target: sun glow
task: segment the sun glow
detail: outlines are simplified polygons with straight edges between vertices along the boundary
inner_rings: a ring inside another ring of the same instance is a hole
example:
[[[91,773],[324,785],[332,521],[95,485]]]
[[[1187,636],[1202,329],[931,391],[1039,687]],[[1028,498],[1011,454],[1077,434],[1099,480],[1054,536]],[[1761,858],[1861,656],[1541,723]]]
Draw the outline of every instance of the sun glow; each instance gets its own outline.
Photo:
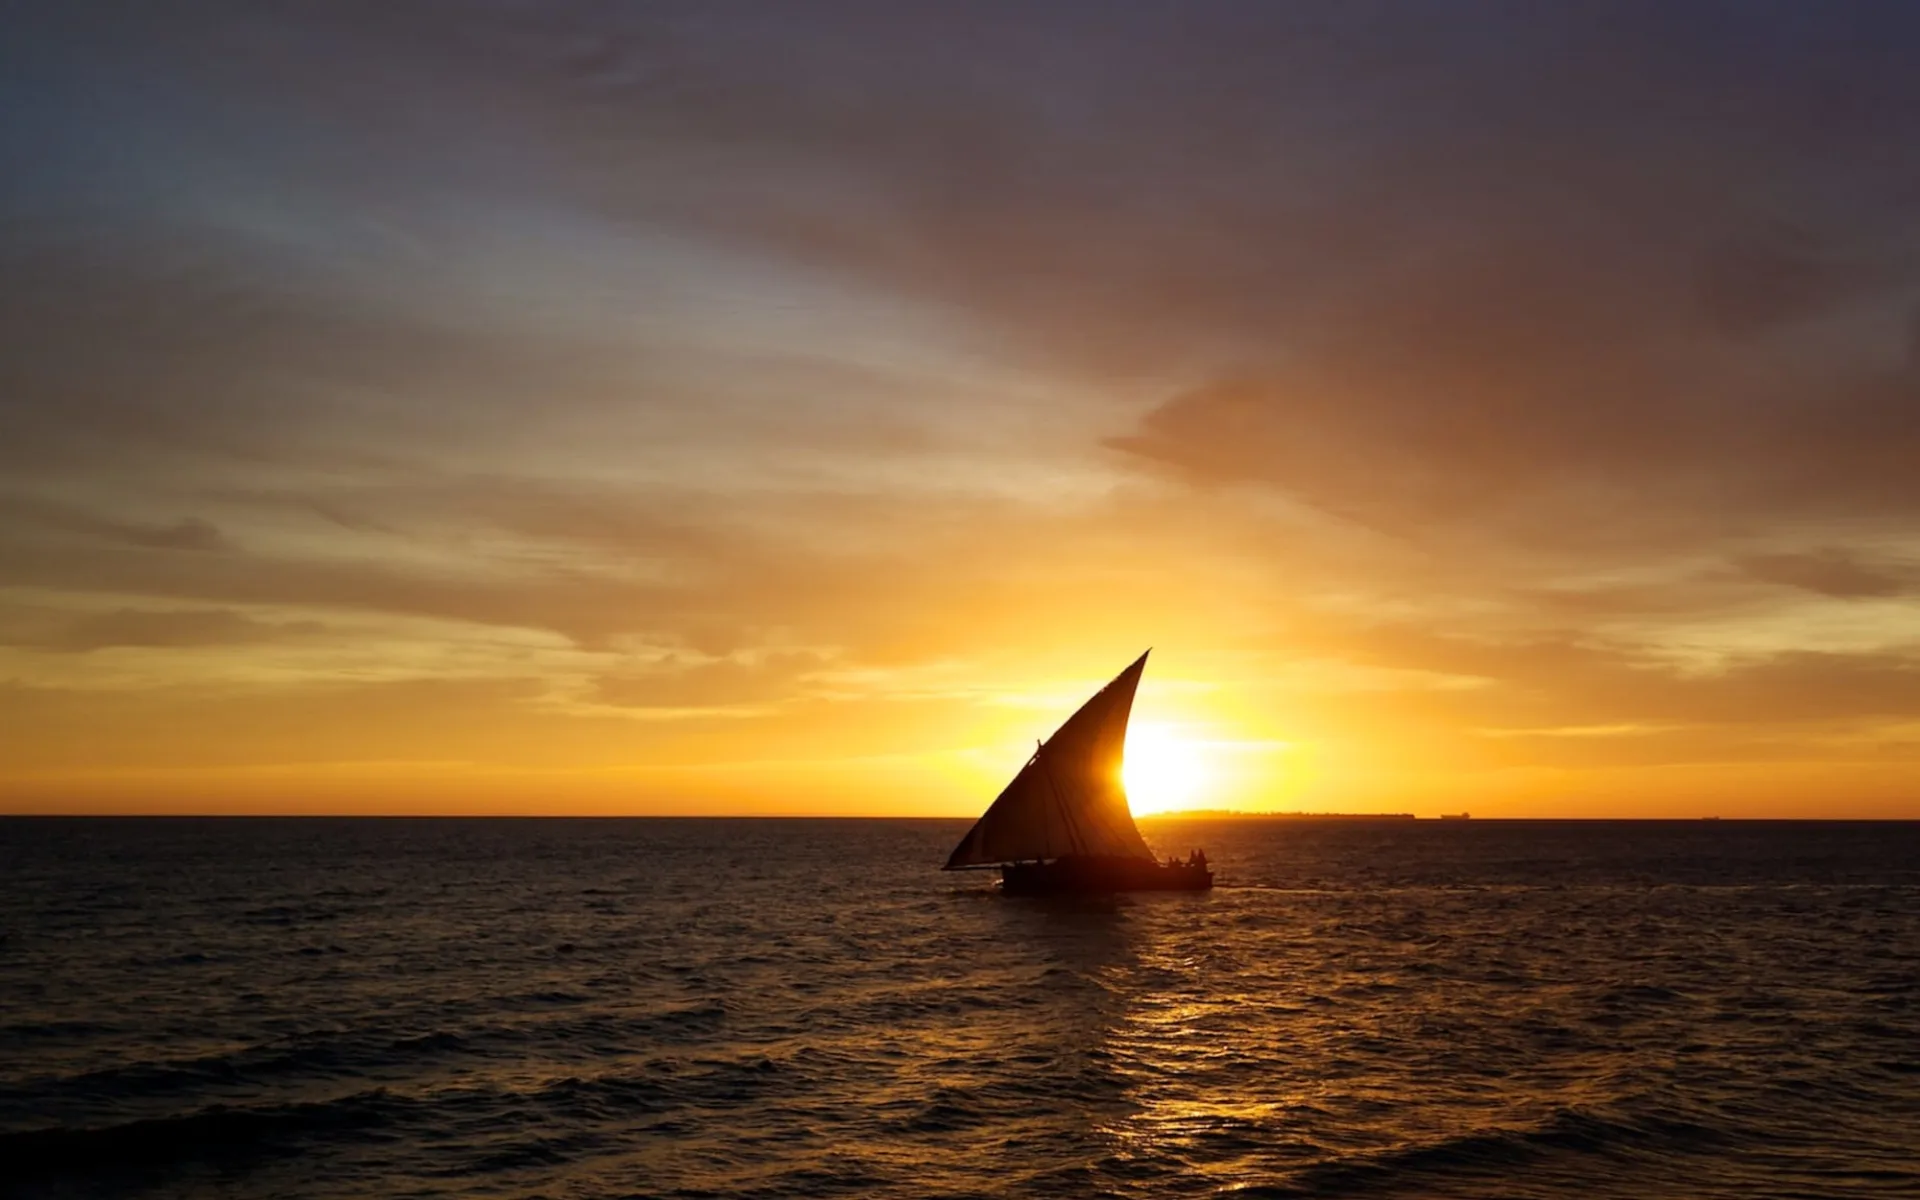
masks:
[[[1177,728],[1150,722],[1135,723],[1128,733],[1121,775],[1133,814],[1144,815],[1197,807],[1205,798],[1212,776],[1203,744],[1183,735]]]

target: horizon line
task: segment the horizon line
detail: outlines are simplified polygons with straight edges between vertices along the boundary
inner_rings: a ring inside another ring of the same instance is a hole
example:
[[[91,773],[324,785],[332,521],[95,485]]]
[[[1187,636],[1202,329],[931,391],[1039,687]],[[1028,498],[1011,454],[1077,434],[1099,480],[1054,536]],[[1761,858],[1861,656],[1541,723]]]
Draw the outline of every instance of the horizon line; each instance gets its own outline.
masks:
[[[114,820],[137,819],[170,820],[810,820],[863,821],[976,821],[978,816],[923,814],[775,813],[656,813],[382,812],[158,812],[124,811],[58,812],[0,812],[0,820]],[[1637,816],[1491,816],[1466,819],[1398,813],[1210,812],[1206,813],[1154,813],[1135,817],[1136,821],[1186,820],[1203,821],[1252,821],[1271,820],[1416,822],[1447,825],[1540,822],[1594,823],[1619,822],[1712,824],[1718,823],[1920,823],[1920,816]]]

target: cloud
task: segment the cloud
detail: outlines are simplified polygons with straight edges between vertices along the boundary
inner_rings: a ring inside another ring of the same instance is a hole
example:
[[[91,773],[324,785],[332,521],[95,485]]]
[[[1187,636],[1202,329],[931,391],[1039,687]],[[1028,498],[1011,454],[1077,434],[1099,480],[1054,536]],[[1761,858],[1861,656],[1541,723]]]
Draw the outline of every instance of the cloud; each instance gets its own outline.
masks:
[[[1463,685],[1405,690],[1388,683],[1370,691],[1403,692],[1392,699],[1358,690],[1335,701],[1350,716],[1366,717],[1397,706],[1404,717],[1457,729],[1533,730],[1547,736],[1557,730],[1621,727],[1665,734],[1683,726],[1767,729],[1785,741],[1801,741],[1812,731],[1867,727],[1881,719],[1920,719],[1920,647],[1906,646],[1871,652],[1784,651],[1749,655],[1709,667],[1673,658],[1657,646],[1600,642],[1568,631],[1529,638],[1455,636],[1405,624],[1323,628],[1313,644],[1348,661],[1423,673]]]
[[[283,716],[228,724],[268,753],[294,753],[303,712],[340,729],[327,753],[399,752],[401,742],[351,714],[442,701],[456,717],[416,725],[437,754],[571,702],[594,712],[539,724],[554,748],[603,756],[643,711],[753,710],[793,741],[864,738],[816,685],[859,678],[910,707],[916,679],[977,695],[989,679],[1077,675],[1115,646],[1185,640],[1274,738],[1392,727],[1419,762],[1499,741],[1501,754],[1599,754],[1602,740],[1680,755],[1792,744],[1911,717],[1911,652],[1900,641],[1920,499],[1919,19],[1899,6],[1608,5],[1606,11],[1488,1],[1441,13],[1393,3],[983,6],[337,5],[195,1],[191,18],[110,0],[79,16],[46,6],[0,46],[0,108],[46,117],[0,125],[0,303],[0,601],[38,607],[14,642],[76,651],[35,663],[90,694],[126,685],[107,646],[250,648],[299,639],[316,612],[367,635],[399,670],[498,671],[497,689],[277,696]],[[1604,739],[1474,733],[1620,726],[1657,731]],[[13,698],[15,710],[84,708],[53,688]],[[1271,681],[1302,659],[1331,665],[1290,692]],[[1842,646],[1817,631],[1849,619],[1862,630]],[[306,644],[303,671],[346,663]],[[158,719],[129,700],[129,739]],[[1398,680],[1364,692],[1327,679]]]
[[[1851,302],[1869,301],[1889,285],[1897,287],[1913,268],[1908,252],[1899,254],[1890,262],[1867,259],[1850,261],[1800,227],[1778,224],[1732,235],[1704,249],[1699,265],[1700,302],[1708,320],[1729,336],[1748,337],[1777,332],[1798,323],[1820,319]]]
[[[163,523],[116,519],[102,516],[83,507],[21,495],[0,495],[0,531],[7,526],[54,533],[65,533],[138,548],[203,552],[224,552],[234,548],[220,529],[204,519],[191,517]]]
[[[1201,4],[1181,14],[1064,7],[1017,21],[855,5],[818,14],[610,14],[559,4],[518,22],[486,9],[450,35],[430,8],[404,17],[267,8],[240,24],[265,59],[244,67],[162,34],[147,54],[207,60],[209,95],[242,90],[312,147],[262,161],[260,184],[276,203],[348,133],[313,97],[357,107],[414,106],[433,134],[431,150],[382,133],[346,143],[398,183],[323,183],[373,228],[418,222],[446,173],[474,170],[517,220],[582,242],[586,269],[538,281],[548,257],[493,311],[433,246],[476,252],[515,239],[476,203],[398,241],[430,251],[406,272],[351,253],[355,231],[318,213],[278,213],[297,239],[229,220],[194,231],[204,262],[160,260],[129,274],[119,252],[79,272],[65,249],[38,270],[34,364],[71,342],[66,362],[97,363],[69,333],[90,313],[131,332],[120,362],[167,369],[64,385],[110,429],[134,403],[198,447],[296,425],[309,456],[327,428],[391,432],[402,455],[477,427],[525,432],[533,400],[612,392],[631,363],[586,330],[605,309],[584,303],[567,338],[538,320],[539,307],[644,275],[634,249],[662,231],[858,281],[879,296],[918,298],[990,334],[999,352],[1106,387],[1179,379],[1137,428],[1111,413],[1111,446],[1200,482],[1255,481],[1397,530],[1448,520],[1490,521],[1524,540],[1727,536],[1782,517],[1899,516],[1920,496],[1900,462],[1920,439],[1905,349],[1920,276],[1906,183],[1915,155],[1889,112],[1920,111],[1920,95],[1890,48],[1913,40],[1912,19],[1890,11],[1784,22],[1696,7],[1587,14],[1491,4],[1478,18],[1502,30],[1363,5],[1269,13]],[[361,68],[351,80],[312,73],[299,47],[347,44]],[[508,165],[537,152],[539,186],[530,188]],[[624,283],[607,301],[659,301]],[[387,405],[347,404],[352,393],[393,396]],[[484,127],[435,113],[497,116]]]
[[[1828,596],[1845,598],[1898,596],[1920,591],[1920,572],[1910,565],[1898,563],[1871,564],[1842,549],[1828,549],[1790,554],[1753,555],[1736,560],[1735,565],[1753,578]]]
[[[620,632],[645,627],[648,615],[671,603],[673,590],[608,574],[560,568],[520,572],[517,577],[489,578],[421,569],[402,560],[367,558],[333,562],[284,555],[222,556],[186,564],[157,562],[149,557],[53,547],[16,547],[10,551],[6,578],[13,585],[77,593],[139,595],[176,600],[256,606],[278,605],[437,618],[519,628],[552,630],[585,643],[597,643]]]
[[[622,708],[646,710],[722,710],[730,708],[752,710],[792,698],[796,687],[809,671],[823,666],[823,656],[810,653],[775,653],[750,661],[729,660],[702,661],[672,658],[647,670],[629,670],[596,678],[589,696],[594,702]]]
[[[112,647],[138,647],[161,648],[240,645],[318,633],[325,628],[318,622],[263,622],[231,610],[151,610],[121,609],[77,619],[42,644],[42,648],[68,652],[85,652]]]
[[[747,166],[814,186],[700,194],[697,210],[654,194],[655,211],[952,305],[1034,360],[1110,382],[1186,377],[1134,430],[1116,429],[1111,445],[1204,483],[1258,481],[1335,512],[1406,531],[1449,521],[1487,523],[1524,542],[1628,540],[1707,545],[1783,520],[1904,519],[1920,501],[1908,460],[1920,446],[1920,396],[1905,360],[1920,283],[1920,233],[1907,200],[1920,160],[1891,113],[1920,114],[1920,90],[1887,47],[1914,44],[1912,17],[1877,9],[1869,36],[1837,17],[1784,22],[1699,8],[1590,14],[1492,6],[1498,40],[1364,7],[1266,15],[1202,8],[1176,32],[1135,11],[1093,35],[1068,14],[1014,26],[925,16],[883,20],[852,45],[889,48],[873,58],[783,24],[670,26],[605,98],[670,151],[722,145]],[[947,37],[996,65],[989,85],[918,54]]]

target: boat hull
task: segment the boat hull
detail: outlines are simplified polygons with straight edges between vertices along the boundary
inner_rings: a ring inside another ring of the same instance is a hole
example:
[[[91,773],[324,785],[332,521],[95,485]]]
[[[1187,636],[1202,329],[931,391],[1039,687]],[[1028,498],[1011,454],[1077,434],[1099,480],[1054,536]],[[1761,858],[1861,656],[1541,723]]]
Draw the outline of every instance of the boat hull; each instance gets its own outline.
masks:
[[[1011,864],[1002,868],[1002,891],[1008,894],[1028,895],[1047,894],[1102,894],[1129,891],[1202,891],[1213,887],[1212,872],[1202,864],[1164,864],[1144,859],[1111,857],[1069,856],[1045,862]]]

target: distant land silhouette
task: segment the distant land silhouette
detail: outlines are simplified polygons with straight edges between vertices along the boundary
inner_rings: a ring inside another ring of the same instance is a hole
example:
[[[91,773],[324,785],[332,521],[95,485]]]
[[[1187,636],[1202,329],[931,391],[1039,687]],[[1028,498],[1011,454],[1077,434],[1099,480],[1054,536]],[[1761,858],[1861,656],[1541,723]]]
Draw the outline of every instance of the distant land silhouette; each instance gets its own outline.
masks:
[[[1341,813],[1274,811],[1247,811],[1228,809],[1193,809],[1141,815],[1140,820],[1152,820],[1168,818],[1185,819],[1197,818],[1210,819],[1232,818],[1237,819],[1329,820],[1408,821],[1417,819],[1412,813]]]

